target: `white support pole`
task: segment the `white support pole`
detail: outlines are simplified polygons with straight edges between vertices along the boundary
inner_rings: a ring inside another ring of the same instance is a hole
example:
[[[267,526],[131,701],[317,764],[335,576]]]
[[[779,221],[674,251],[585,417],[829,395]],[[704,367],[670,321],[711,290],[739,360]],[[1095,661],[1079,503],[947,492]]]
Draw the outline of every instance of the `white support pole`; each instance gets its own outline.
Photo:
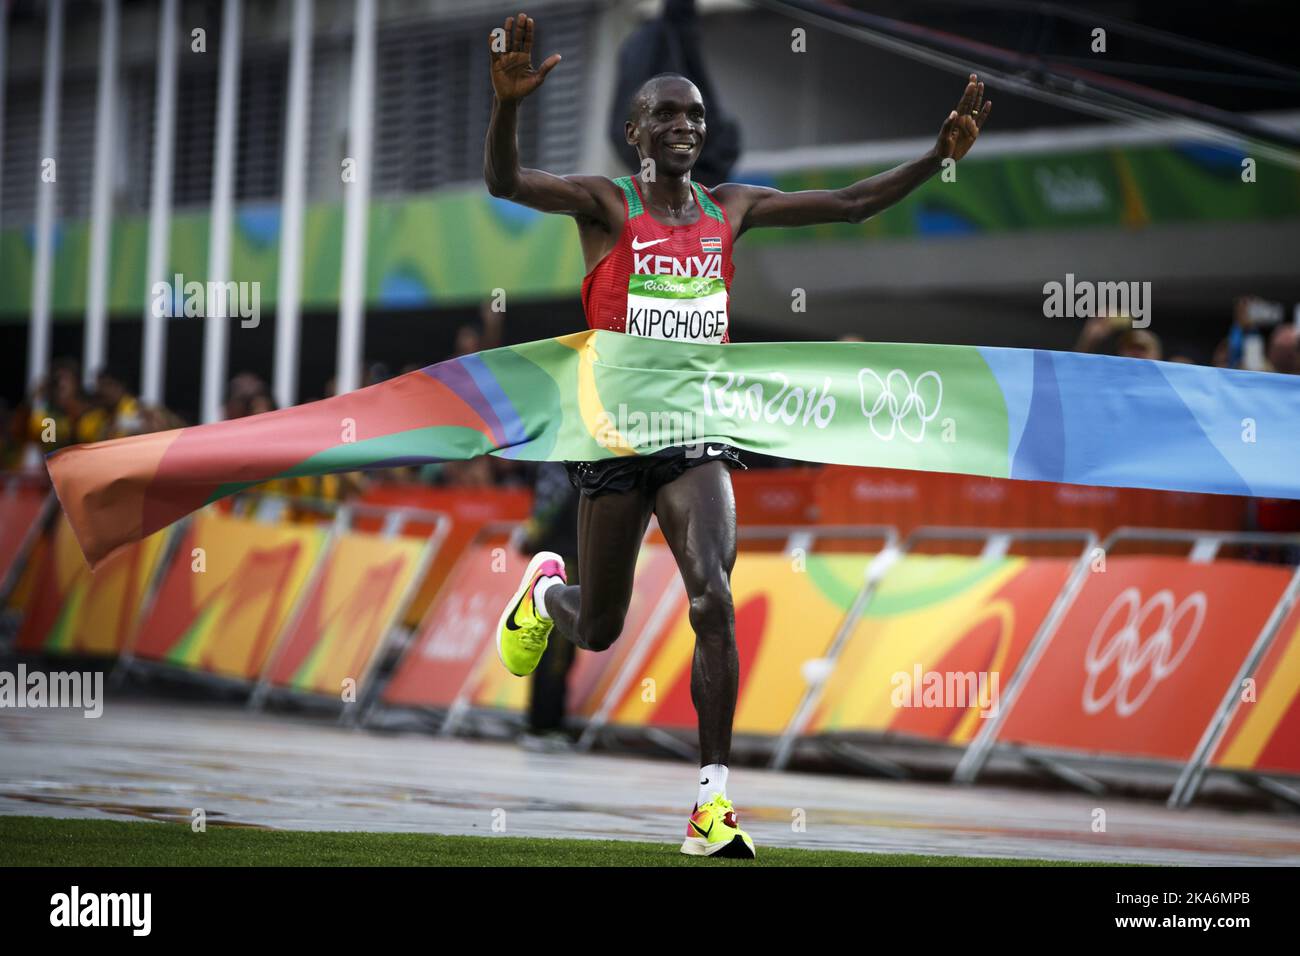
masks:
[[[171,308],[156,310],[164,314],[155,314],[153,289],[156,283],[172,281],[167,274],[170,246],[170,229],[177,76],[177,0],[161,0],[159,23],[158,62],[155,103],[154,141],[149,234],[146,271],[141,398],[145,404],[159,406],[163,404],[166,343],[166,314]],[[173,290],[174,294],[183,294],[183,290]]]
[[[282,196],[280,257],[276,312],[276,333],[273,389],[277,405],[284,409],[298,402],[298,358],[300,334],[303,211],[305,191],[305,151],[308,119],[310,112],[308,99],[312,40],[313,0],[294,0],[292,39],[291,43]]]
[[[33,386],[46,375],[50,359],[52,258],[53,254],[53,230],[56,207],[59,92],[64,16],[64,0],[50,0],[47,11],[40,146],[37,169],[31,171],[35,179],[37,194],[35,234],[35,252],[32,285],[31,323],[28,347],[28,386]],[[54,181],[46,181],[47,170],[54,174]]]
[[[349,114],[349,158],[353,164],[355,179],[345,183],[344,228],[336,382],[337,395],[358,388],[364,329],[364,295],[370,184],[371,176],[375,0],[356,0]]]
[[[0,0],[0,210],[3,210],[3,193],[4,119],[7,69],[8,29],[8,18],[11,4],[10,0]],[[3,225],[2,218],[0,218],[0,229]]]
[[[231,231],[242,33],[242,0],[225,0],[222,26],[212,195],[211,202],[207,288],[214,291],[230,279]],[[223,396],[228,357],[229,319],[239,302],[227,296],[208,295],[206,301],[201,410],[201,420],[207,424],[223,418]]]
[[[88,391],[94,388],[96,373],[105,367],[107,348],[107,281],[111,252],[113,158],[115,153],[115,114],[118,76],[120,0],[102,0],[102,8],[96,116],[96,130],[86,308],[83,353],[83,382]]]

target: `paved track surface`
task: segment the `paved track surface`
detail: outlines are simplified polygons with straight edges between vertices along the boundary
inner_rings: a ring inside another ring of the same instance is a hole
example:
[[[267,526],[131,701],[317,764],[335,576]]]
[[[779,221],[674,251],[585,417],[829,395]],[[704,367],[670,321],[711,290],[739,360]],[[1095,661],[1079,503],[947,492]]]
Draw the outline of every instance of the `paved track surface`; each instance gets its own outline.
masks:
[[[693,770],[686,764],[611,755],[543,755],[526,752],[510,744],[446,740],[419,733],[385,734],[345,729],[327,721],[187,703],[110,701],[100,719],[84,719],[79,712],[0,709],[0,814],[188,821],[192,808],[203,807],[210,823],[311,830],[356,830],[490,834],[501,809],[509,835],[671,841],[679,839],[694,792]],[[1290,817],[1199,808],[1175,813],[1155,803],[990,787],[971,788],[736,768],[728,788],[757,844],[842,850],[1177,864],[1300,865],[1300,826]],[[1092,832],[1095,807],[1106,810],[1106,833]],[[791,825],[799,810],[807,824],[801,833]]]

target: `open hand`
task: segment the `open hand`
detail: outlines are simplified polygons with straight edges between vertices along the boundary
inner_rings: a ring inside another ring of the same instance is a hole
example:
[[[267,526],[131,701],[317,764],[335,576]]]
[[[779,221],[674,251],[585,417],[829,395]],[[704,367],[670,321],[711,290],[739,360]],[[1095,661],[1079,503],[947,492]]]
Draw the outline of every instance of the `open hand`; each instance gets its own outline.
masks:
[[[974,144],[991,111],[991,101],[984,100],[984,84],[972,73],[957,108],[946,119],[939,134],[936,149],[940,158],[962,159]]]
[[[534,69],[531,62],[534,33],[534,20],[521,12],[514,18],[507,18],[504,25],[505,35],[505,51],[496,50],[495,36],[489,34],[492,84],[498,101],[507,102],[519,100],[530,94],[539,87],[547,75],[561,60],[560,54],[554,54],[546,59],[538,69]]]

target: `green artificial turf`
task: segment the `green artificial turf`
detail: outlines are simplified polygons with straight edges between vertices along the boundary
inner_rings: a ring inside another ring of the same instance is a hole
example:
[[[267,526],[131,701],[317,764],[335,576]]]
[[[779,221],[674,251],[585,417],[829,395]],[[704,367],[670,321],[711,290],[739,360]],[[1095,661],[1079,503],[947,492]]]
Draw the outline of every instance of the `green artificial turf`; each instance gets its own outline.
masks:
[[[676,844],[499,836],[450,836],[415,833],[285,831],[246,827],[209,826],[206,832],[194,833],[187,824],[13,816],[0,816],[0,866],[647,866],[1072,866],[1080,864],[1016,859],[869,853],[760,847],[755,861],[692,858],[681,855]]]

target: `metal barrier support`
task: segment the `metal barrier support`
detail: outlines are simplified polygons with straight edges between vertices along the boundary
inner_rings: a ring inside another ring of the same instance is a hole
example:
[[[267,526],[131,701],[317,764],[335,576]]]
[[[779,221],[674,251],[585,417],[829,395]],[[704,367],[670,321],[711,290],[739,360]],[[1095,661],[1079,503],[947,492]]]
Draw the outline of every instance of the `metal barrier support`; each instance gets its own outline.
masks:
[[[454,734],[471,709],[473,694],[478,682],[479,675],[490,658],[496,654],[495,639],[490,639],[481,651],[458,691],[439,729],[439,735],[446,737]],[[513,540],[515,531],[523,522],[511,521],[496,521],[484,525],[476,534],[470,543],[471,547],[479,543],[481,539],[506,534]],[[432,614],[437,604],[436,600],[430,605],[428,613]],[[400,661],[394,671],[400,669]]]
[[[679,575],[672,578],[642,629],[633,639],[633,648],[628,654],[596,711],[583,729],[576,746],[579,751],[588,751],[593,747],[609,722],[615,707],[640,668],[652,647],[655,638],[667,623],[672,610],[676,603],[685,593],[684,585]]]
[[[120,651],[109,677],[110,686],[121,687],[134,668],[150,663],[137,661],[134,651],[139,636],[155,605],[168,569],[188,528],[193,520],[193,515],[187,515],[181,521],[170,525],[158,532],[166,536],[131,632]]]
[[[300,621],[310,595],[319,585],[331,552],[340,536],[354,532],[356,519],[361,516],[382,518],[380,537],[395,538],[407,524],[417,522],[434,524],[433,532],[426,540],[413,575],[398,601],[398,619],[413,598],[427,568],[450,531],[451,520],[444,512],[402,506],[393,507],[363,503],[336,502],[321,499],[263,495],[255,510],[258,520],[279,520],[287,507],[333,515],[329,535],[295,606],[277,635],[248,702],[249,709],[261,710],[272,692],[315,697],[323,695],[274,687],[270,678],[275,666],[283,655],[289,638]],[[388,641],[386,633],[373,649],[356,681],[363,699],[371,676]],[[356,724],[365,704],[359,699],[359,707],[351,708],[341,699],[340,722]],[[279,499],[273,508],[266,508],[267,499]]]
[[[427,540],[412,577],[397,604],[395,620],[400,622],[404,619],[407,609],[415,598],[430,566],[440,551],[452,527],[451,517],[442,512],[404,507],[391,509],[385,519],[381,533],[383,537],[390,538],[400,535],[403,527],[413,521],[427,522],[434,520],[434,530]],[[352,727],[360,727],[378,695],[377,681],[370,680],[379,665],[388,642],[388,634],[384,639],[377,643],[358,682],[361,692],[357,708],[345,709],[340,715],[340,721]],[[349,506],[353,515],[372,506],[366,505]]]
[[[21,577],[29,557],[42,532],[48,525],[58,509],[56,494],[52,490],[47,493],[35,519],[24,535],[14,560],[0,584],[0,611],[4,608]],[[5,495],[15,495],[22,481],[16,477],[10,477],[5,484]]]
[[[1079,557],[1028,646],[1021,662],[1003,692],[997,714],[986,719],[980,730],[967,746],[953,774],[953,782],[971,784],[986,763],[997,734],[1012,704],[1035,667],[1084,583],[1097,543],[1097,537],[1091,530],[1072,532],[1085,537],[1085,544]],[[1043,540],[1039,535],[1027,535],[1021,540]]]

